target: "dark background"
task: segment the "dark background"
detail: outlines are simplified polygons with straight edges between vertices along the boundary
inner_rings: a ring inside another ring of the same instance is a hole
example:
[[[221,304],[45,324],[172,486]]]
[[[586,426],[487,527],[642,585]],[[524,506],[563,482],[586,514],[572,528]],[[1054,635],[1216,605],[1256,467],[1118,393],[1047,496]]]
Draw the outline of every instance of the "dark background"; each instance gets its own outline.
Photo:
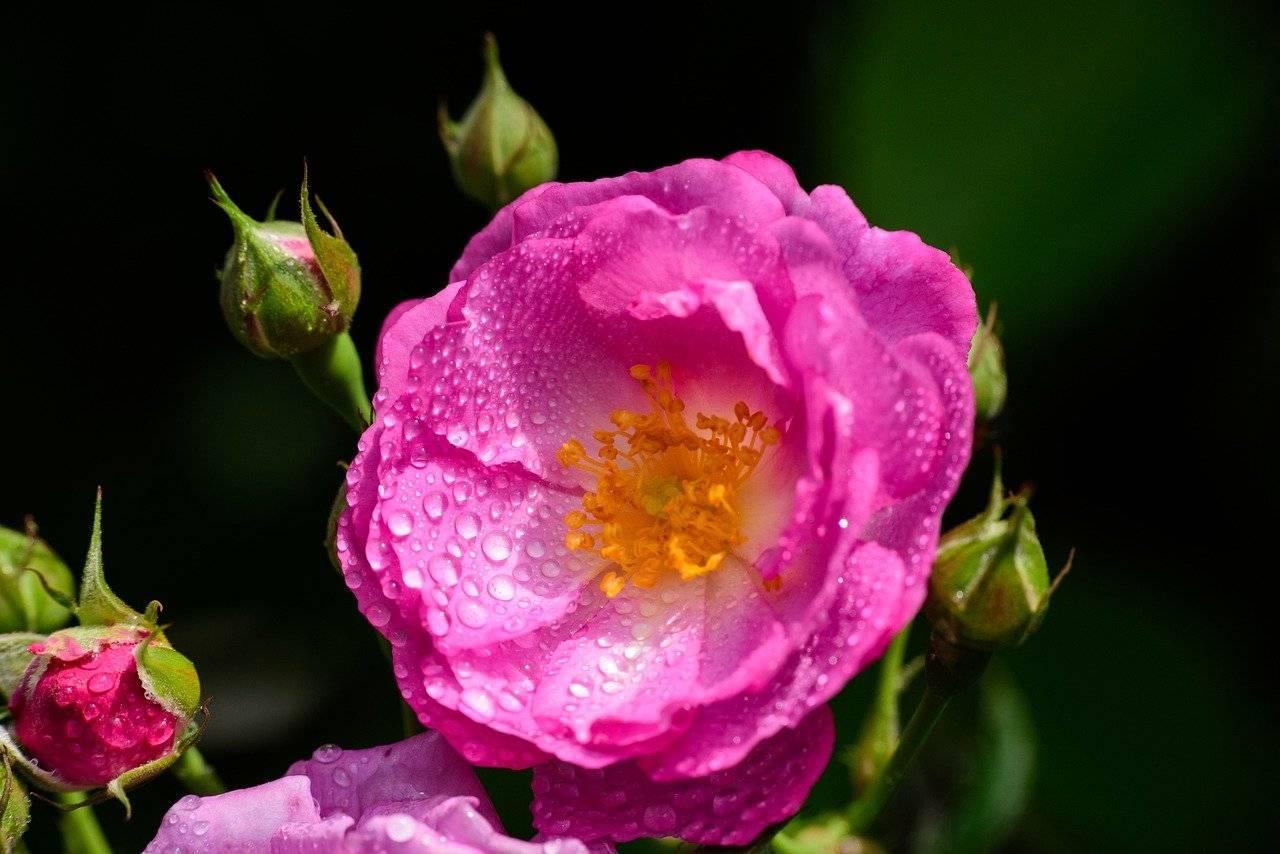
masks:
[[[1277,743],[1272,629],[1280,260],[1276,16],[1259,8],[1179,0],[1146,6],[1085,1],[1068,11],[1029,4],[857,4],[838,12],[791,2],[773,11],[687,3],[675,10],[521,11],[463,3],[418,22],[358,5],[339,14],[303,5],[231,13],[218,4],[172,4],[53,21],[0,12],[0,272],[3,455],[0,465],[0,522],[15,527],[32,512],[49,542],[77,567],[87,544],[94,486],[105,486],[105,565],[114,587],[132,604],[163,600],[173,640],[198,663],[214,716],[203,749],[233,787],[264,782],[324,741],[363,747],[399,737],[395,692],[372,635],[321,550],[324,521],[353,437],[298,385],[288,365],[257,360],[234,344],[218,313],[214,273],[231,239],[226,218],[208,202],[200,170],[212,167],[241,206],[260,215],[278,189],[293,197],[305,155],[317,190],[361,255],[366,286],[353,334],[366,355],[390,306],[440,289],[452,260],[487,217],[453,189],[433,122],[440,95],[460,112],[478,85],[480,34],[495,30],[509,76],[558,135],[564,179],[588,179],[751,147],[767,148],[794,164],[803,184],[842,183],[874,224],[914,230],[973,266],[980,301],[999,300],[1010,365],[1011,402],[997,429],[1011,483],[1034,481],[1039,530],[1055,565],[1075,546],[1078,560],[1041,633],[1006,659],[1034,723],[1035,785],[1005,847],[1027,851],[1243,849],[1274,835]],[[112,805],[98,811],[123,851],[141,848],[178,790],[166,779],[137,792],[129,826]],[[841,739],[854,736],[865,677],[839,707]],[[952,512],[970,515],[980,507],[985,460]],[[496,776],[511,804],[528,800],[514,776]],[[838,797],[840,781],[827,782],[817,799]]]

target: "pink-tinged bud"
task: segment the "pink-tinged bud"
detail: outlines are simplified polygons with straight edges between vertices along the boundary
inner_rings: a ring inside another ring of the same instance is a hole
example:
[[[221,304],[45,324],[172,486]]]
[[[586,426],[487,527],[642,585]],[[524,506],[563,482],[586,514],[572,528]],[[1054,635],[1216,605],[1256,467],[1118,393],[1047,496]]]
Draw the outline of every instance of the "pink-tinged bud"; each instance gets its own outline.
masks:
[[[24,682],[10,700],[18,741],[41,767],[69,785],[88,788],[105,786],[123,774],[171,753],[182,728],[179,718],[145,690],[138,672],[137,653],[148,632],[138,629],[118,629],[115,640],[105,640],[98,650],[80,643],[76,638],[57,633],[44,642],[30,646],[36,657],[28,667]]]
[[[236,236],[221,273],[220,303],[228,326],[238,341],[258,356],[290,359],[316,350],[348,330],[360,296],[360,268],[355,254],[321,204],[334,234],[326,233],[315,218],[305,175],[300,200],[302,222],[277,220],[269,214],[266,223],[252,219],[235,204],[211,173],[208,177],[215,203],[227,213]]]

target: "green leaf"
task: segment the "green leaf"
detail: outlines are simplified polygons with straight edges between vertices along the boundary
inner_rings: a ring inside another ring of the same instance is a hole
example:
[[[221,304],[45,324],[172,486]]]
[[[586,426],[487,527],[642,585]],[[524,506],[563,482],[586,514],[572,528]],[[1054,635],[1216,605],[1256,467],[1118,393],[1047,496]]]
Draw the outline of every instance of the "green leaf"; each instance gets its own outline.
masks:
[[[0,635],[0,691],[6,699],[13,695],[28,667],[35,657],[28,649],[31,644],[46,640],[44,635],[26,632],[16,632]]]
[[[139,677],[145,690],[152,695],[161,706],[185,722],[191,719],[200,705],[200,683],[195,666],[188,658],[170,647],[144,641],[135,650]]]
[[[101,534],[102,492],[99,488],[96,500],[91,541],[82,577],[78,603],[75,610],[77,617],[82,625],[107,625],[118,624],[145,625],[145,620],[143,616],[127,606],[107,585],[103,568]]]
[[[349,320],[353,315],[360,296],[361,281],[359,264],[355,252],[343,238],[341,230],[332,216],[322,203],[317,202],[335,234],[331,235],[321,228],[311,207],[307,172],[305,166],[301,190],[301,210],[303,225],[334,303],[333,313]]]

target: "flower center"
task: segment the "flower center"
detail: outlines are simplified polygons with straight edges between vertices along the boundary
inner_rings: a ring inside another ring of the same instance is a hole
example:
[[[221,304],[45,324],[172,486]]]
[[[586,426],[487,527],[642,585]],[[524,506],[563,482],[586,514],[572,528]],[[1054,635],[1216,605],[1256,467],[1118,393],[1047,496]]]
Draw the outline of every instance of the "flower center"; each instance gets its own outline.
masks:
[[[780,442],[781,432],[759,411],[752,412],[745,402],[736,402],[733,419],[697,413],[695,431],[685,422],[683,401],[675,395],[669,363],[661,362],[652,371],[649,365],[634,365],[629,372],[641,385],[652,405],[647,414],[617,409],[609,416],[615,430],[596,430],[592,436],[601,446],[592,457],[577,438],[568,439],[556,455],[561,463],[596,477],[596,488],[582,497],[583,509],[566,514],[567,548],[598,553],[610,565],[601,578],[601,589],[611,598],[623,590],[627,580],[641,588],[652,588],[665,571],[675,571],[685,581],[714,571],[734,548],[744,542],[737,505],[740,489],[756,468],[766,448]]]

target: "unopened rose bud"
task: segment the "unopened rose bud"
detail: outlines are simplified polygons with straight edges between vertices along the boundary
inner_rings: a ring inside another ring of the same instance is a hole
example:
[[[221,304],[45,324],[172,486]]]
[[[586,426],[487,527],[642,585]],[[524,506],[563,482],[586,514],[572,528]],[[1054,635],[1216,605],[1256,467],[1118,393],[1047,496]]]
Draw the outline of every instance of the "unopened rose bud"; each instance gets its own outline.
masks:
[[[926,611],[936,631],[957,646],[988,650],[1018,645],[1038,627],[1046,611],[1052,593],[1065,574],[1066,568],[1052,583],[1025,492],[1005,497],[998,464],[987,511],[947,532],[941,537],[932,573]]]
[[[312,212],[305,176],[302,191],[303,223],[271,219],[261,223],[248,216],[234,203],[211,173],[207,176],[216,204],[228,214],[236,237],[221,273],[220,300],[223,314],[234,336],[251,351],[262,357],[291,358],[314,350],[347,330],[360,297],[360,270],[355,254],[331,218],[332,236],[321,229]]]
[[[558,164],[557,147],[551,131],[531,105],[513,91],[499,62],[496,40],[490,33],[485,40],[486,71],[481,91],[459,122],[451,121],[444,103],[439,109],[439,125],[441,138],[450,160],[456,182],[466,194],[495,210],[508,203],[530,188],[554,179]]]
[[[987,421],[993,420],[1002,411],[1007,395],[1007,376],[1002,345],[995,331],[996,306],[992,304],[987,320],[976,332],[971,347],[968,360],[968,368],[974,385],[975,399],[975,413],[980,420]]]
[[[54,792],[104,787],[127,804],[125,789],[165,770],[190,742],[186,732],[200,705],[200,683],[192,662],[172,648],[156,621],[160,606],[153,602],[144,615],[131,610],[105,583],[101,554],[101,507],[99,495],[89,553],[74,611],[81,624],[44,636],[26,633],[0,634],[0,688],[7,697],[13,730],[0,732],[6,752],[20,762],[27,777]]]
[[[34,525],[29,523],[25,532],[0,527],[0,632],[50,632],[66,624],[70,618],[70,611],[63,603],[71,600],[74,595],[74,584],[70,570],[45,542],[37,537]]]

